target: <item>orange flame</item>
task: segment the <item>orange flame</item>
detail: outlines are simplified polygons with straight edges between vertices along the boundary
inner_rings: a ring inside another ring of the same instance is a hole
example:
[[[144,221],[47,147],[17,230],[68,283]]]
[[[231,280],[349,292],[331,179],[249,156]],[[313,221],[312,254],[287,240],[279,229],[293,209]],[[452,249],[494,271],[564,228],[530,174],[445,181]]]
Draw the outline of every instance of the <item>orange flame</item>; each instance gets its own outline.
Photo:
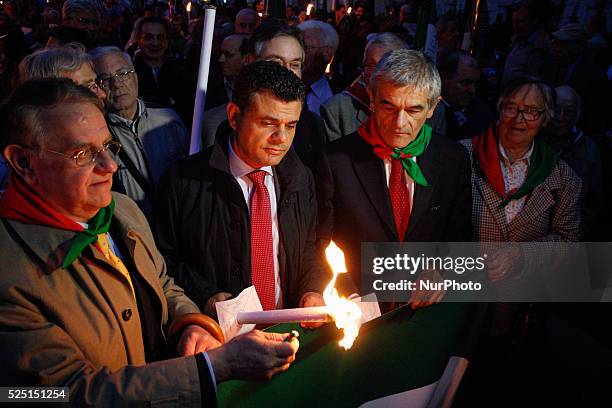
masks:
[[[186,7],[186,11],[189,12],[191,11],[192,7],[192,3],[190,2],[189,1]]]
[[[338,344],[347,350],[351,348],[355,340],[358,335],[361,324],[361,309],[353,302],[344,297],[340,297],[334,286],[338,275],[347,272],[343,251],[332,241],[326,249],[326,258],[332,269],[333,273],[333,277],[324,291],[323,295],[325,303],[329,310],[328,312],[333,318],[338,329],[343,329],[344,333],[344,337]]]
[[[347,15],[348,13],[350,15],[352,11],[352,7],[348,7],[347,11]]]
[[[306,15],[310,16],[312,8],[314,7],[314,5],[310,3],[311,4],[308,4],[306,12]]]

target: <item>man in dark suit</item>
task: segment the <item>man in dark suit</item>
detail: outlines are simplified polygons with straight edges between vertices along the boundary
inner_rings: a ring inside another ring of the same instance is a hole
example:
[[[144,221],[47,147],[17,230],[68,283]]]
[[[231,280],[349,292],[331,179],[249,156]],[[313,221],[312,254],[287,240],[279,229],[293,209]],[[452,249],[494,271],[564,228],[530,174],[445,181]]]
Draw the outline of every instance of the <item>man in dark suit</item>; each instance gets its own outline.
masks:
[[[362,242],[443,241],[469,241],[471,228],[471,194],[469,161],[466,150],[454,141],[432,134],[431,126],[425,124],[426,119],[431,117],[440,98],[440,78],[436,69],[421,52],[399,49],[387,54],[379,63],[370,80],[369,89],[373,114],[356,132],[330,144],[322,164],[318,167],[317,184],[320,209],[318,235],[320,248],[325,247],[331,238],[344,250],[348,269],[355,283],[360,284],[360,254]]]
[[[441,104],[444,108],[446,126],[446,135],[452,139],[457,140],[469,139],[483,133],[493,122],[495,118],[485,101],[476,95],[476,87],[480,78],[480,68],[476,59],[463,50],[452,49],[438,54],[437,66],[442,82],[442,99]]]
[[[207,314],[216,315],[215,303],[239,294],[246,286],[254,285],[264,309],[323,305],[321,293],[325,284],[325,271],[316,255],[315,242],[317,208],[313,178],[291,147],[304,99],[304,86],[296,75],[275,62],[261,61],[245,66],[235,81],[233,102],[228,103],[229,130],[217,138],[215,144],[201,153],[187,158],[172,168],[161,183],[156,216],[156,236],[170,272]]]
[[[295,73],[301,79],[305,56],[303,36],[298,28],[271,21],[259,26],[250,38],[247,63],[264,60],[276,62]],[[325,132],[322,120],[314,113],[304,108],[301,113],[297,126],[293,146],[302,162],[311,168],[320,153],[325,139]],[[215,139],[219,136],[223,137],[223,122],[227,120],[226,104],[212,109],[204,113],[203,121],[205,125],[203,129],[202,140],[202,147],[213,146]]]

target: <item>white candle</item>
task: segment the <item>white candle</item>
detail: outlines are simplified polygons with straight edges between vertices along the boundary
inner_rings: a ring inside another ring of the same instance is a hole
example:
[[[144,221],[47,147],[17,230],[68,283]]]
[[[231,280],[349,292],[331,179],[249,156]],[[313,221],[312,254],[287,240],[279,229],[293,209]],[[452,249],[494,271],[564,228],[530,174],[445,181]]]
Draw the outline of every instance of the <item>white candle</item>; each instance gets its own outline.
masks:
[[[201,48],[200,60],[196,93],[192,126],[190,146],[190,154],[198,153],[201,149],[201,132],[203,125],[203,115],[207,91],[208,78],[212,48],[212,44],[216,11],[215,7],[206,6],[205,9]]]
[[[328,314],[328,309],[325,305],[320,307],[313,307],[289,309],[270,310],[266,311],[248,312],[238,312],[236,320],[238,324],[272,324],[283,323],[306,322],[327,322],[331,320]]]

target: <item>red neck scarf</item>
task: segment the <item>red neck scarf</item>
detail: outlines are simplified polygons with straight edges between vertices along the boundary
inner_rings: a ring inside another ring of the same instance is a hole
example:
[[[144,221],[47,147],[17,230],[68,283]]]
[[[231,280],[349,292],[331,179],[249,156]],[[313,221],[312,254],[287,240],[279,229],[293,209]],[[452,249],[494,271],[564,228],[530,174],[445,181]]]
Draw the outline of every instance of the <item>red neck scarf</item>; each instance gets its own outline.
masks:
[[[71,245],[64,257],[62,264],[62,268],[66,269],[77,259],[88,245],[97,242],[98,235],[107,233],[111,224],[114,208],[114,200],[106,207],[100,209],[95,216],[88,221],[88,228],[86,229],[76,222],[54,210],[22,180],[18,177],[12,175],[7,191],[0,201],[0,217],[11,219],[27,224],[43,225],[58,229],[71,231],[75,232]]]
[[[8,187],[0,201],[0,217],[15,220],[27,224],[43,225],[59,229],[78,232],[82,232],[84,228],[76,222],[58,212],[52,208],[21,179],[13,174],[10,179]]]
[[[424,124],[416,138],[403,148],[392,148],[385,144],[379,133],[374,120],[371,116],[367,121],[363,123],[357,131],[360,137],[373,147],[373,151],[376,156],[382,159],[399,159],[403,167],[414,182],[424,187],[430,187],[418,164],[410,158],[420,156],[427,148],[431,139],[432,130],[429,125]]]
[[[539,185],[544,182],[554,169],[559,159],[558,155],[545,143],[538,137],[535,138],[533,152],[530,161],[528,173],[524,183],[517,190],[506,193],[503,175],[501,168],[499,146],[499,139],[494,130],[494,126],[490,126],[484,134],[474,137],[472,141],[475,156],[479,166],[483,171],[488,182],[492,187],[503,199],[500,209],[504,207],[511,201],[528,195]]]
[[[491,186],[501,197],[505,197],[505,185],[500,163],[499,142],[493,126],[491,126],[483,134],[472,138],[474,154],[478,161],[479,166],[485,174],[487,180]]]

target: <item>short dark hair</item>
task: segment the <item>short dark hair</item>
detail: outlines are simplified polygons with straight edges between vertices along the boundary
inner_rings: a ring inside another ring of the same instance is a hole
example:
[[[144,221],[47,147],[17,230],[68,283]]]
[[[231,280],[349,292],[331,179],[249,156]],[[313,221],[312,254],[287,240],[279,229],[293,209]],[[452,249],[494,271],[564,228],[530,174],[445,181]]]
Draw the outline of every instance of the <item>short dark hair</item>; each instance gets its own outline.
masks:
[[[169,33],[169,26],[167,20],[157,16],[149,16],[141,19],[138,26],[138,38],[141,36],[144,25],[148,23],[155,24],[161,24],[164,28],[166,32],[166,35],[170,34]]]
[[[478,62],[472,55],[465,51],[460,49],[453,49],[438,53],[437,60],[437,68],[442,79],[448,79],[454,76],[458,69],[461,58],[467,59],[472,62],[473,67],[479,68]]]
[[[62,105],[78,103],[90,103],[98,108],[102,114],[104,113],[102,103],[93,92],[86,87],[77,85],[69,78],[48,78],[27,81],[17,87],[6,103],[0,107],[0,123],[4,124],[0,128],[0,149],[3,150],[8,144],[17,144],[26,146],[39,145],[43,144],[47,131],[45,124],[45,113]]]
[[[257,57],[266,43],[277,37],[283,36],[292,37],[299,43],[303,51],[305,51],[305,47],[302,30],[295,26],[289,26],[284,20],[276,19],[268,19],[256,28],[249,41],[249,53]]]
[[[88,32],[84,30],[68,26],[60,25],[55,27],[50,30],[49,37],[55,38],[61,45],[65,45],[72,42],[77,42],[82,44],[86,49],[91,49],[92,43]]]
[[[279,99],[286,102],[300,101],[302,104],[305,97],[305,90],[302,81],[294,73],[275,62],[269,61],[258,61],[243,67],[235,81],[233,91],[233,98],[234,102],[242,110],[246,110],[249,106],[254,95],[259,92],[269,92]]]

